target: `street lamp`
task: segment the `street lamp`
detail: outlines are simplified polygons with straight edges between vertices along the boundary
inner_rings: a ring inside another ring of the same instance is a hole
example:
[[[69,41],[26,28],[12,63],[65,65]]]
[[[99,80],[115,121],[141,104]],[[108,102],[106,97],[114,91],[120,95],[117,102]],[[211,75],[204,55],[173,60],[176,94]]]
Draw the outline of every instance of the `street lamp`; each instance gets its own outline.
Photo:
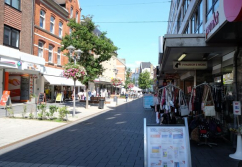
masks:
[[[116,78],[118,71],[119,70],[115,68],[114,70],[113,68],[113,70],[115,74],[115,78]],[[117,85],[114,86],[116,86],[115,90],[115,94],[116,96]]]
[[[73,58],[74,60],[75,65],[76,63],[76,59],[80,59],[81,53],[83,53],[80,49],[76,50],[75,51],[75,47],[71,45],[66,48],[69,50],[70,56],[72,56],[73,52],[77,54],[76,55],[74,54]],[[76,79],[74,79],[74,89],[73,94],[74,94],[73,109],[73,118],[75,115],[75,104],[76,94],[75,90],[76,84]]]

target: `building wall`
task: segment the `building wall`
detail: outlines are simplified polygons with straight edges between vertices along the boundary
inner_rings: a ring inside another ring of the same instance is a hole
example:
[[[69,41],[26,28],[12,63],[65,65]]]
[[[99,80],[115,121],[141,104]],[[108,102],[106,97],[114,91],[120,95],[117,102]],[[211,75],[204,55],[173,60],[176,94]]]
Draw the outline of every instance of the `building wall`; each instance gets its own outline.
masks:
[[[0,8],[0,45],[3,45],[3,39],[4,25],[4,8],[5,4],[4,6],[4,0],[0,0],[0,5],[1,3]]]
[[[31,54],[32,52],[32,35],[33,11],[33,2],[34,1],[30,0],[21,1],[20,7],[20,11],[6,4],[4,0],[0,0],[0,45],[3,45],[3,43],[4,25],[11,27],[20,31],[19,48],[20,51]]]
[[[102,75],[102,77],[105,77],[110,82],[112,78],[115,78],[115,75],[114,71],[116,64],[116,60],[115,56],[112,56],[108,61],[102,62],[103,68],[105,69]]]
[[[116,68],[118,69],[117,78],[123,79],[122,80],[124,85],[125,81],[126,67],[123,63],[123,62],[118,59],[116,59]]]
[[[60,64],[61,66],[57,65],[57,56],[58,48],[61,48],[61,43],[62,39],[59,35],[59,22],[63,23],[62,36],[63,37],[67,34],[71,33],[70,32],[70,28],[66,25],[68,24],[68,19],[70,15],[70,8],[73,7],[73,18],[77,17],[78,22],[80,22],[80,16],[81,12],[77,0],[71,1],[73,2],[67,1],[66,2],[66,10],[61,8],[62,9],[58,9],[53,5],[51,4],[46,1],[45,0],[43,4],[40,0],[36,0],[35,9],[35,27],[34,32],[35,36],[34,41],[34,55],[38,56],[38,42],[40,41],[44,42],[43,53],[43,57],[46,61],[46,66],[56,68],[60,68],[64,65],[68,63],[68,57],[66,57],[61,51],[61,62]],[[41,10],[45,11],[45,27],[44,29],[39,26],[40,24],[40,12]],[[53,59],[52,63],[48,63],[49,44],[50,45],[54,46],[53,53]],[[55,18],[54,34],[50,32],[50,22],[51,16]],[[78,12],[78,14],[76,17],[76,12]]]

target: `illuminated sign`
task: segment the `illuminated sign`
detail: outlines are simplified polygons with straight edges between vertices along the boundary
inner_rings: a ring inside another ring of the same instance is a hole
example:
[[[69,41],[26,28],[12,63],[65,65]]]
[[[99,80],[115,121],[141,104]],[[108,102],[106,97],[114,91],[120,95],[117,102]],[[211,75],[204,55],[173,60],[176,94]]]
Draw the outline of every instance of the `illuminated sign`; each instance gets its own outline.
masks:
[[[173,61],[173,69],[207,69],[207,62],[205,61],[179,61],[181,62],[177,61]]]
[[[210,33],[219,22],[219,13],[217,10],[216,15],[214,12],[213,15],[213,19],[210,23],[206,29],[206,40],[209,33]]]

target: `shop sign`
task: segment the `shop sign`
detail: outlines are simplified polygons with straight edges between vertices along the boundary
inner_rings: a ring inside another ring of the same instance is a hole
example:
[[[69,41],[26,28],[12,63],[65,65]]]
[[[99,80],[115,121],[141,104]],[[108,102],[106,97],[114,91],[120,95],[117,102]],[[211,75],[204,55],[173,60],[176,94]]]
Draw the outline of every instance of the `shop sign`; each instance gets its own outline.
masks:
[[[40,71],[40,66],[36,64],[32,63],[25,63],[25,69],[29,70]]]
[[[206,29],[206,40],[208,36],[208,35],[214,28],[219,22],[219,13],[217,10],[216,15],[214,12],[213,15],[213,20],[211,21]]]
[[[6,106],[6,104],[8,100],[10,93],[10,91],[3,91],[3,94],[1,98],[0,105],[1,106]]]
[[[233,101],[233,111],[234,115],[241,115],[241,105],[240,101]]]
[[[14,66],[16,66],[16,61],[12,61],[8,59],[5,59],[0,57],[0,64]]]
[[[240,0],[224,0],[224,11],[226,18],[229,22],[233,22],[242,21],[242,1]]]
[[[173,69],[207,69],[207,62],[205,61],[179,61],[181,62],[177,61],[173,61]]]

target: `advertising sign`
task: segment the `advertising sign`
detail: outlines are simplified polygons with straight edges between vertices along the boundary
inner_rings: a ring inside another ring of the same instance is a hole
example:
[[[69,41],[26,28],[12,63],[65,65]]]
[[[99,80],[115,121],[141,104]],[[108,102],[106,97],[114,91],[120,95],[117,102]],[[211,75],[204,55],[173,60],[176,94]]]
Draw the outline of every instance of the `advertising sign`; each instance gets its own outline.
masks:
[[[233,114],[236,115],[241,115],[241,105],[240,101],[233,101]]]
[[[10,91],[3,91],[3,94],[1,98],[0,105],[1,106],[6,106],[6,104],[8,100],[10,93]]]
[[[173,69],[207,69],[207,62],[205,61],[173,61]]]
[[[62,93],[58,93],[56,99],[56,101],[62,101]]]
[[[45,93],[40,93],[38,97],[37,105],[38,104],[46,103],[46,97]]]
[[[144,95],[143,98],[143,107],[146,108],[151,108],[150,105],[153,105],[153,101],[154,99],[153,95]]]
[[[20,96],[21,92],[20,94],[21,82],[21,76],[19,75],[11,74],[9,75],[9,79],[8,81],[9,85],[8,89],[11,91],[10,96],[12,100],[20,100]]]
[[[191,157],[189,137],[187,118],[185,120],[185,125],[167,125],[163,126],[159,125],[146,125],[146,119],[144,119],[144,151],[145,167],[192,167],[191,162]]]

